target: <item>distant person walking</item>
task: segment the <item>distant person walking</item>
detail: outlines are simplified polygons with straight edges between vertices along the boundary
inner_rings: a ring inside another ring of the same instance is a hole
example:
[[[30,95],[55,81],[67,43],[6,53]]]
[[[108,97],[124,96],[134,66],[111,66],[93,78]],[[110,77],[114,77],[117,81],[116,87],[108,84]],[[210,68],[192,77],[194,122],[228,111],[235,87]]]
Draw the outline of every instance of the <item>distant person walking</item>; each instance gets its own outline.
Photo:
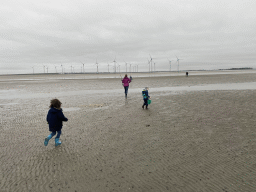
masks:
[[[143,88],[142,94],[144,102],[142,106],[143,110],[145,105],[147,110],[148,108],[148,101],[150,97],[148,94],[148,92],[149,88],[147,87],[146,86],[144,90]]]
[[[61,143],[59,140],[61,134],[61,130],[63,125],[62,122],[64,121],[68,121],[68,120],[64,115],[62,111],[61,106],[62,103],[57,99],[52,99],[49,108],[50,108],[48,112],[47,117],[46,119],[49,125],[49,131],[52,132],[52,133],[45,138],[44,145],[47,146],[49,141],[56,133],[57,131],[57,135],[55,138],[55,146],[57,146],[61,144]]]
[[[130,80],[132,81],[132,76],[130,76]]]
[[[125,96],[127,99],[127,97],[128,92],[129,84],[131,81],[127,76],[127,74],[125,74],[125,76],[123,80],[122,79],[122,84],[124,88],[125,92]]]

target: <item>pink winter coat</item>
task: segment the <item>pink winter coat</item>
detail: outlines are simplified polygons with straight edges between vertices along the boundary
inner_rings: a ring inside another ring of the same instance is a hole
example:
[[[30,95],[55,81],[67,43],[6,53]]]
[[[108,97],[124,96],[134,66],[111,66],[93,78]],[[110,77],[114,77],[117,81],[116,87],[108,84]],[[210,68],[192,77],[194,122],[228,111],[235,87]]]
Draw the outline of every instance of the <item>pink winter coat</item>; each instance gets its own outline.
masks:
[[[122,82],[124,85],[125,86],[129,86],[129,83],[132,81],[127,77],[125,77],[122,81]]]

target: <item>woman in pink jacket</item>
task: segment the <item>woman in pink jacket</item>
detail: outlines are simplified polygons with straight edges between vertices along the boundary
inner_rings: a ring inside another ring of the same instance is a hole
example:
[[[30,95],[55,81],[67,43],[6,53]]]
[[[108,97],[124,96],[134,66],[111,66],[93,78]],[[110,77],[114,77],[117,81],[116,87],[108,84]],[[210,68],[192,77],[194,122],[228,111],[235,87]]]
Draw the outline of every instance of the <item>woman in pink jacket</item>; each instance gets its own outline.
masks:
[[[127,99],[128,87],[129,89],[129,84],[131,81],[127,76],[127,74],[125,74],[125,76],[123,80],[122,81],[123,86],[124,86],[125,92],[125,96]]]

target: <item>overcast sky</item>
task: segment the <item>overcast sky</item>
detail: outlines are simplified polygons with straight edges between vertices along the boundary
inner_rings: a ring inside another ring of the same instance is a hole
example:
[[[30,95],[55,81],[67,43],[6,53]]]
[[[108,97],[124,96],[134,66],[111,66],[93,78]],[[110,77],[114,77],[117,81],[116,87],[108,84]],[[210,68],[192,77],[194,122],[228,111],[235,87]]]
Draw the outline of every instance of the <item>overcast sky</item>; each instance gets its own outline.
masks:
[[[148,71],[148,61],[150,53],[157,70],[169,70],[168,58],[172,61],[172,70],[177,70],[176,55],[180,58],[180,69],[188,69],[199,68],[203,69],[229,67],[255,67],[256,51],[256,0],[250,0],[129,0],[125,1],[119,0],[49,0],[25,0],[21,1],[3,0],[0,3],[0,44],[0,74],[9,73],[17,73],[32,72],[32,66],[36,72],[43,72],[43,65],[47,65],[50,72],[55,72],[54,64],[60,72],[62,63],[65,68],[66,72],[70,72],[72,64],[76,73],[81,71],[81,62],[85,63],[85,70],[96,71],[96,58],[99,64],[99,71],[107,71],[107,63],[111,64],[114,59],[121,65],[121,71],[125,71],[125,62],[133,64],[139,64],[139,71]],[[112,66],[109,71],[113,71]]]

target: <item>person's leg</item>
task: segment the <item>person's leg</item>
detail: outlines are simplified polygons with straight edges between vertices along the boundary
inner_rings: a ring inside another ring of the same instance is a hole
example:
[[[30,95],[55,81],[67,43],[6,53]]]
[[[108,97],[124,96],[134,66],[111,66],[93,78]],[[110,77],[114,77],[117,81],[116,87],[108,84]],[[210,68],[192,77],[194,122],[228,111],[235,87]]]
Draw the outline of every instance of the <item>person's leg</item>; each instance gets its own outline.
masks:
[[[56,138],[60,138],[61,132],[62,134],[61,130],[59,131],[57,131],[57,135]]]
[[[144,99],[144,103],[142,107],[144,110],[144,106],[147,106],[147,99]]]
[[[57,146],[61,144],[61,142],[59,140],[61,134],[61,130],[56,132],[58,132],[58,133],[55,139],[55,146]]]
[[[49,141],[56,133],[56,132],[57,131],[53,132],[45,138],[44,145],[47,146]]]
[[[147,108],[148,110],[148,99],[149,98],[145,99],[146,110]]]
[[[49,136],[51,135],[52,138],[56,133],[56,131],[53,131]]]
[[[128,88],[129,87],[125,86],[125,96],[127,97]]]

